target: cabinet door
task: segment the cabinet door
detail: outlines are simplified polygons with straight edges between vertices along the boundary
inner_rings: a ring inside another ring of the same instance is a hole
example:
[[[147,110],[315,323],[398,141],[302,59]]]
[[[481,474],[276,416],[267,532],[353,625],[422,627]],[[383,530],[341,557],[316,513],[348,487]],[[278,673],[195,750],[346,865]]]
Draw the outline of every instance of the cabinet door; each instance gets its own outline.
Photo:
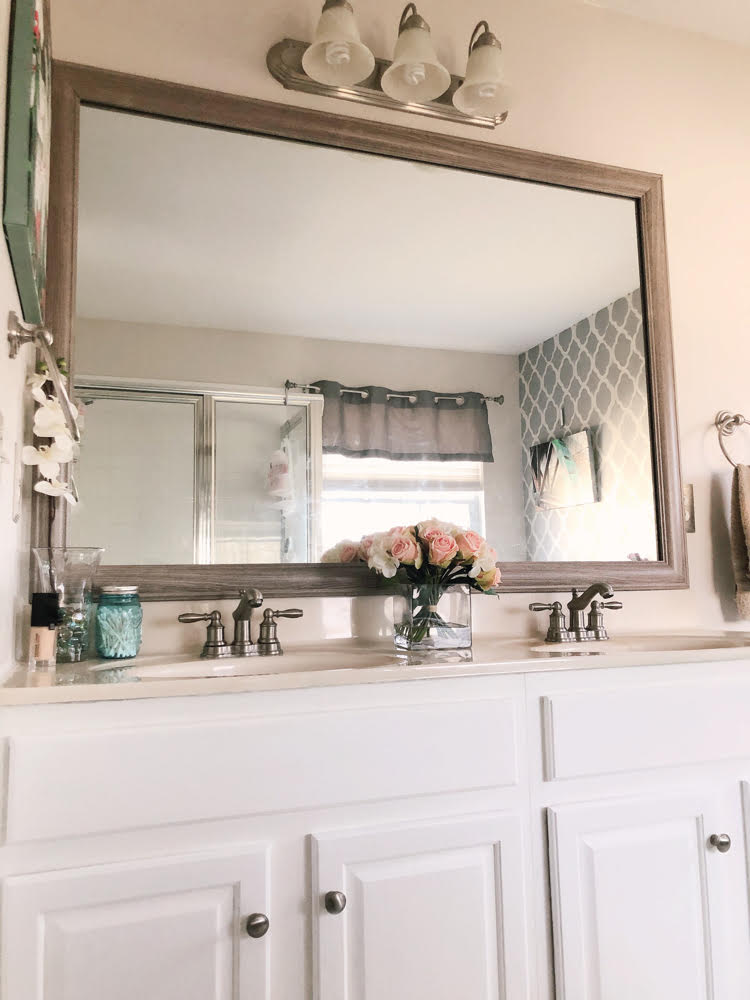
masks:
[[[2,1000],[240,1000],[268,999],[268,936],[256,940],[245,932],[246,917],[253,912],[268,913],[267,850],[263,847],[232,854],[201,854],[7,878],[3,885]]]
[[[450,821],[435,821],[418,825],[350,831],[313,836],[313,900],[316,934],[317,1000],[497,1000],[501,997],[522,1000],[529,996],[524,869],[520,819],[511,815],[492,814]],[[343,892],[347,904],[339,914],[326,911],[326,893]]]
[[[750,993],[747,887],[739,788],[713,793],[564,806],[549,809],[550,866],[556,965],[557,997],[563,1000],[746,1000]],[[725,854],[710,845],[711,834],[730,834],[732,846]]]

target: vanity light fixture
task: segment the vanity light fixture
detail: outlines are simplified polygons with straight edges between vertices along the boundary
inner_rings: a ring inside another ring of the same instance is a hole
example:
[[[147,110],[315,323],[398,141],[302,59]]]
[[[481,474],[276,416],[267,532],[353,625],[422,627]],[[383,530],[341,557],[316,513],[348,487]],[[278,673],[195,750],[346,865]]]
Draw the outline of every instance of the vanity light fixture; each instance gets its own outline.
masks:
[[[484,115],[492,117],[508,112],[508,91],[504,83],[502,48],[500,41],[490,30],[488,22],[483,20],[477,24],[472,34],[469,45],[469,54],[465,79],[463,83],[453,95],[453,103],[457,109],[468,115]]]
[[[418,13],[415,3],[410,3],[403,9],[399,25],[399,32],[392,64],[383,74],[381,84],[383,91],[396,101],[406,104],[422,104],[435,100],[446,92],[451,83],[451,76],[447,69],[439,62],[431,36],[429,24]]]
[[[271,47],[267,55],[268,72],[287,89],[361,103],[486,128],[494,128],[507,119],[507,94],[502,78],[500,43],[490,31],[486,21],[481,21],[472,33],[466,79],[451,74],[439,61],[427,22],[418,12],[415,3],[407,4],[401,15],[393,62],[375,57],[361,40],[351,0],[325,0],[312,43],[287,38]]]
[[[302,57],[302,67],[310,78],[320,83],[338,87],[360,83],[371,75],[375,67],[375,59],[372,53],[361,41],[352,6],[348,0],[325,0],[312,44],[307,48]]]

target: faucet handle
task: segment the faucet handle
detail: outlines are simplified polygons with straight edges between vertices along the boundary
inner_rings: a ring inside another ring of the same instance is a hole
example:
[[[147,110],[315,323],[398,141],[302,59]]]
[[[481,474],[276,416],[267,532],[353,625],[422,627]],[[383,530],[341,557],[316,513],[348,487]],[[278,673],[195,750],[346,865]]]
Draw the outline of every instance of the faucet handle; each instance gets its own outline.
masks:
[[[611,602],[602,603],[601,606],[603,609],[616,610],[622,610],[623,606],[622,602],[618,601],[609,601]]]
[[[206,613],[183,613],[178,616],[178,621],[182,623],[191,623],[205,621],[209,623],[207,629],[207,637],[200,658],[218,658],[231,655],[231,647],[226,643],[224,626],[222,622],[221,613],[217,610]]]
[[[556,643],[569,641],[571,637],[567,627],[565,616],[563,612],[561,602],[557,601],[550,603],[542,603],[536,602],[529,605],[529,610],[536,611],[551,611],[548,630],[545,641],[549,643]]]
[[[183,613],[178,616],[178,621],[182,623],[193,623],[203,621],[209,621],[213,624],[217,625],[221,625],[221,613],[217,610],[207,613]]]
[[[277,636],[277,625],[275,619],[282,618],[298,618],[303,616],[303,611],[299,609],[273,610],[267,607],[263,614],[257,646],[258,654],[264,656],[279,655],[283,652]]]

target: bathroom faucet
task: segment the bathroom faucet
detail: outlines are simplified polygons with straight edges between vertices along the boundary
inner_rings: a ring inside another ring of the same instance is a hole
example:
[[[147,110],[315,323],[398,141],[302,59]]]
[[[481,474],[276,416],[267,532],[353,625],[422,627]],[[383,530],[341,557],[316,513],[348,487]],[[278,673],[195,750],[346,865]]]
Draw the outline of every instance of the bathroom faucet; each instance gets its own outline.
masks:
[[[257,644],[252,643],[251,630],[251,618],[253,609],[261,607],[263,600],[263,595],[259,590],[252,588],[240,590],[240,601],[233,613],[235,624],[234,640],[231,645],[232,654],[238,656],[249,656],[258,655]]]
[[[601,597],[607,600],[614,596],[614,590],[610,584],[596,581],[583,592],[573,588],[571,601],[567,605],[570,615],[569,631],[577,641],[593,638],[584,619],[585,612],[594,597]]]
[[[571,601],[567,605],[570,615],[570,627],[568,628],[561,602],[547,603],[533,603],[528,606],[531,611],[551,611],[546,643],[593,640],[605,640],[609,638],[604,622],[603,609],[619,610],[623,607],[619,601],[605,602],[615,594],[612,586],[602,582],[596,582],[582,592],[573,588]],[[596,597],[602,597],[604,601],[592,600]],[[591,608],[587,617],[585,615],[590,603]]]

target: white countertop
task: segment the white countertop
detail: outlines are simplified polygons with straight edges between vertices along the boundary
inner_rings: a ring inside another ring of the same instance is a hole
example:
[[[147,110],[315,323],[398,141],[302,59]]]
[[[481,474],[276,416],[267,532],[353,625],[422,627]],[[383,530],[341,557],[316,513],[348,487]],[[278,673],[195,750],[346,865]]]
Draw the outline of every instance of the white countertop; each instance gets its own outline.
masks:
[[[181,656],[139,657],[133,660],[112,661],[92,660],[80,664],[59,666],[54,672],[30,672],[22,665],[0,686],[0,706],[172,697],[292,689],[463,676],[524,673],[591,668],[626,667],[750,659],[750,633],[687,631],[678,634],[622,635],[608,641],[546,645],[541,638],[525,639],[485,636],[476,637],[472,650],[423,654],[402,654],[395,651],[391,640],[363,643],[356,640],[336,640],[319,644],[289,645],[282,657],[225,658],[210,660]]]

